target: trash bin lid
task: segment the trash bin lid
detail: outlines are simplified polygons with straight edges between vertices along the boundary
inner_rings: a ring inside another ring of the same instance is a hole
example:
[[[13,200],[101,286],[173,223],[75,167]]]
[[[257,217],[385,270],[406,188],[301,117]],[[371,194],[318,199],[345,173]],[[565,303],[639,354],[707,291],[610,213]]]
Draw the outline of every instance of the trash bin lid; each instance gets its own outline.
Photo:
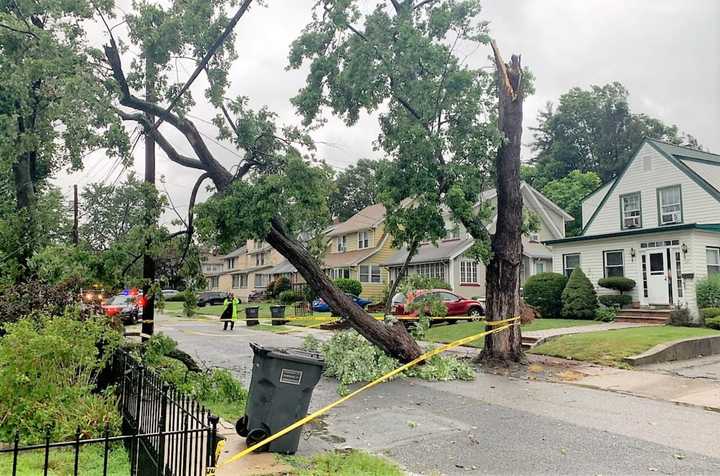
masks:
[[[269,357],[313,365],[324,366],[324,359],[321,353],[304,350],[300,348],[291,348],[267,347],[254,343],[250,343],[251,347],[256,354],[260,353],[265,354]]]

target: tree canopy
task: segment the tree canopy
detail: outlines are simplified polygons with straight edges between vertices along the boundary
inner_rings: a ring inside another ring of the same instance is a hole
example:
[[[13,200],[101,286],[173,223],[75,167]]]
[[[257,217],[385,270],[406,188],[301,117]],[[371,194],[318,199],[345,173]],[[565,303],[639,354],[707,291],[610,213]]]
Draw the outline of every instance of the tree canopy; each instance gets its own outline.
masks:
[[[542,189],[542,193],[552,201],[573,216],[574,220],[566,225],[566,232],[567,236],[575,236],[579,234],[582,228],[582,200],[601,185],[600,177],[596,173],[591,171],[583,173],[577,170],[573,170],[565,177],[548,182]]]
[[[526,170],[526,177],[531,179],[535,187],[541,189],[550,181],[562,178],[574,170],[597,173],[604,184],[615,177],[628,162],[645,138],[652,138],[672,143],[700,148],[694,136],[681,134],[677,126],[666,124],[645,114],[632,113],[628,100],[629,93],[619,81],[602,86],[592,86],[588,89],[574,88],[560,96],[558,105],[549,104],[538,116],[539,126],[533,129],[535,139],[532,146],[537,155],[531,160],[536,170]]]
[[[378,203],[380,188],[379,182],[381,169],[388,164],[384,160],[359,159],[356,164],[350,165],[344,170],[337,173],[335,179],[335,189],[329,194],[329,203],[331,215],[341,221],[345,221],[364,208],[371,205]]]

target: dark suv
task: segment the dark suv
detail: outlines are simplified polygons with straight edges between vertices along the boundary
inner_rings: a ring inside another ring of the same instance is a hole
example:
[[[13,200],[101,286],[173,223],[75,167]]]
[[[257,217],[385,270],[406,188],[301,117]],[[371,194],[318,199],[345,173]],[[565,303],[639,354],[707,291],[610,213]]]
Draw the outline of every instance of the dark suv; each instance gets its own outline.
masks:
[[[222,304],[228,297],[228,293],[224,292],[204,291],[206,292],[202,292],[198,295],[197,304],[199,307],[203,307],[206,305],[217,305]]]

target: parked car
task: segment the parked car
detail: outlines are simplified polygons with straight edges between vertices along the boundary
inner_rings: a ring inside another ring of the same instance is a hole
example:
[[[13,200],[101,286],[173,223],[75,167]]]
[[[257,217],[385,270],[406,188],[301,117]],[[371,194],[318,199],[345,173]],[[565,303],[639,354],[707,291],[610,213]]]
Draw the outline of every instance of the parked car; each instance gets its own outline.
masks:
[[[120,319],[123,324],[134,324],[143,316],[143,298],[142,293],[134,294],[121,294],[111,297],[102,307],[105,314],[109,317],[116,317]]]
[[[197,301],[197,306],[202,307],[209,305],[218,305],[223,304],[228,297],[228,293],[224,292],[207,291],[199,293]]]
[[[174,297],[180,294],[180,291],[173,289],[163,289],[161,292],[162,296],[167,299],[168,298]]]
[[[405,303],[400,303],[393,306],[393,312],[395,315],[408,316],[418,316],[418,310],[409,311],[405,308],[411,303],[432,298],[439,298],[447,308],[447,317],[468,316],[468,321],[474,320],[478,319],[485,314],[484,307],[480,301],[473,299],[467,299],[450,291],[442,289],[433,289],[431,290],[420,290],[414,293],[414,296],[408,296]],[[457,318],[446,321],[451,323],[457,321]]]
[[[312,302],[312,308],[314,312],[330,312],[331,310],[329,305],[321,298],[318,298]],[[357,305],[364,309],[367,306],[372,303],[372,301],[352,294],[346,293]]]

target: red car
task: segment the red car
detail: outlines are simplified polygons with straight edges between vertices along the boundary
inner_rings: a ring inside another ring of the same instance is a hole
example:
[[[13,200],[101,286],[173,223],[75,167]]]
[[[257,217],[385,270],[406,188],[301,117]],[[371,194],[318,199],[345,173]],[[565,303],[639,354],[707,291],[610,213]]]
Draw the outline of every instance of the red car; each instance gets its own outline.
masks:
[[[406,298],[406,303],[402,303],[396,304],[393,308],[394,315],[409,316],[417,316],[419,311],[405,311],[405,304],[419,300],[426,299],[430,296],[437,297],[443,302],[447,309],[447,317],[467,316],[469,321],[477,319],[485,315],[484,307],[481,302],[473,299],[467,299],[452,292],[444,289],[434,289],[430,290],[420,290],[416,292],[414,296]],[[458,319],[452,319],[447,322],[454,322]]]

